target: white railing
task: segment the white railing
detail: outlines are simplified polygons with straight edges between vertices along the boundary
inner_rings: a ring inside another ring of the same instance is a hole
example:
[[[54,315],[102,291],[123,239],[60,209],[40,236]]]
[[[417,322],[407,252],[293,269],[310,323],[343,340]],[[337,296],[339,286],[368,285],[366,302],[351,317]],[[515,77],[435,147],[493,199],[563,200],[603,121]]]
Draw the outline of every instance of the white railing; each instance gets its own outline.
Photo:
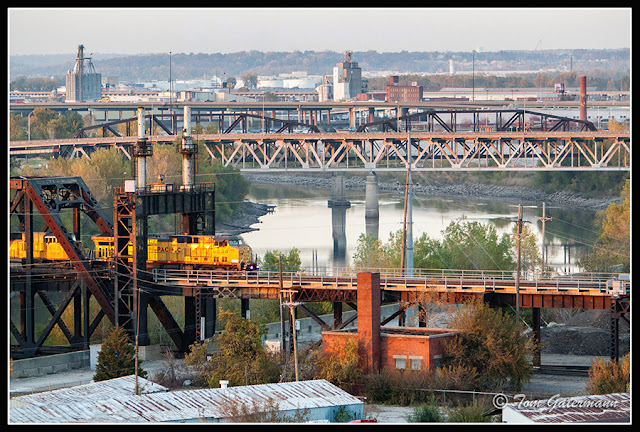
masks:
[[[250,285],[255,284],[279,286],[280,280],[288,285],[304,285],[312,282],[320,285],[353,286],[357,285],[357,273],[363,271],[379,273],[381,277],[381,284],[384,288],[387,284],[398,285],[433,285],[436,280],[447,288],[480,283],[486,288],[494,288],[498,286],[504,286],[503,282],[515,283],[515,271],[479,270],[431,269],[413,269],[410,276],[400,269],[380,268],[361,269],[346,267],[329,267],[310,272],[304,269],[293,272],[284,270],[281,274],[276,271],[239,272],[235,271],[153,269],[153,280],[157,283],[173,284],[175,283],[224,285],[243,284]],[[554,273],[545,273],[531,277],[521,276],[520,283],[530,288],[533,282],[535,288],[545,288],[554,287],[558,290],[577,288],[596,289],[604,293],[611,289],[611,281],[618,279],[619,273],[585,273],[561,275]],[[630,280],[625,285],[630,287]]]

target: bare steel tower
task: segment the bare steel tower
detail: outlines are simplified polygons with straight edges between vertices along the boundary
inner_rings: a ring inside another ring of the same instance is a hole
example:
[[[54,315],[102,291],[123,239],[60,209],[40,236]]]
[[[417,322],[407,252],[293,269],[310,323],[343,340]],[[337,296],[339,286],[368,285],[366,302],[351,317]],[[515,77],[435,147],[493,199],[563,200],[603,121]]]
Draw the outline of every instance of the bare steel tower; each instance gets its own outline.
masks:
[[[78,48],[75,65],[73,69],[66,74],[66,96],[65,100],[68,102],[76,102],[95,101],[101,99],[102,95],[101,86],[101,74],[96,72],[90,57],[84,57],[84,46],[79,44]]]

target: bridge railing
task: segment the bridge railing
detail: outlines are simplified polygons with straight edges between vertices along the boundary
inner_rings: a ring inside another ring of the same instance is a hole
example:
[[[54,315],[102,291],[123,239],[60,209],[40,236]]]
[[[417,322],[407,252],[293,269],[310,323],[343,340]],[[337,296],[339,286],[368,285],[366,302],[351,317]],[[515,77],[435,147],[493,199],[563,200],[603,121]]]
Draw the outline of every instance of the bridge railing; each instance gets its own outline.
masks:
[[[349,285],[357,283],[357,272],[370,272],[379,273],[382,280],[409,281],[416,283],[427,283],[431,280],[449,281],[453,284],[457,281],[483,281],[487,287],[496,282],[513,282],[515,278],[515,271],[442,269],[412,269],[410,276],[403,269],[383,268],[325,267],[310,271],[303,269],[296,271],[284,271],[280,273],[276,271],[239,272],[234,271],[157,269],[153,271],[153,280],[158,283],[175,283],[179,281],[192,284],[217,283],[237,283],[240,279],[248,284],[260,282],[275,286],[279,284],[280,278],[284,282],[295,284],[302,284],[312,278],[317,278],[317,282]],[[526,276],[521,276],[520,283],[528,283],[543,284],[547,286],[555,286],[559,288],[568,285],[580,287],[580,283],[589,283],[593,288],[593,283],[597,284],[601,291],[606,291],[612,280],[618,280],[620,273],[603,273],[591,272],[568,274],[560,274],[553,272],[548,272],[539,274]],[[630,285],[630,280],[626,285]]]

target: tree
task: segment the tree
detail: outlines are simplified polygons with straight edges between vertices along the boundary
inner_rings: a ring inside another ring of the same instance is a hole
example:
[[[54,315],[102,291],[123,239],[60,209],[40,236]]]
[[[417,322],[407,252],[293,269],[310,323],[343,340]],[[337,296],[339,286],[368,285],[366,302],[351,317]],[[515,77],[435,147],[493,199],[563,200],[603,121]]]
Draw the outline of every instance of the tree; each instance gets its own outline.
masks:
[[[225,327],[224,331],[210,340],[192,345],[190,353],[186,355],[185,360],[186,364],[195,368],[202,382],[206,382],[211,387],[219,386],[219,380],[228,380],[231,386],[257,384],[269,382],[277,382],[279,377],[279,365],[272,354],[266,351],[262,345],[260,328],[254,323],[227,311],[221,311],[220,317]],[[213,350],[209,360],[209,353]]]
[[[300,253],[297,248],[293,248],[287,253],[283,253],[275,249],[273,252],[267,251],[261,260],[259,258],[259,265],[262,271],[279,272],[279,256],[281,259],[282,272],[296,272],[300,270],[301,264]]]
[[[510,316],[504,314],[498,309],[492,309],[481,300],[475,300],[462,307],[449,320],[449,327],[457,330],[457,334],[445,344],[443,358],[444,366],[461,366],[468,369],[475,368],[477,371],[475,387],[487,389],[497,388],[508,380],[519,390],[524,382],[528,382],[532,373],[532,367],[528,359],[533,353],[535,346],[532,338],[524,336],[524,328],[522,323],[516,321]]]
[[[505,233],[499,239],[494,225],[466,221],[465,216],[460,219],[451,222],[444,232],[444,237],[438,258],[442,260],[443,268],[456,269],[508,270],[513,269],[515,264],[511,256],[512,240],[509,235]]]
[[[334,349],[324,352],[323,356],[320,360],[320,373],[319,377],[339,386],[354,386],[361,383],[364,377],[360,364],[360,357],[358,351],[358,344],[356,339],[345,339],[344,341],[336,342]]]
[[[244,84],[244,86],[250,89],[254,89],[257,87],[258,81],[258,75],[259,74],[255,73],[246,72],[242,77]]]
[[[537,239],[528,225],[523,225],[522,230],[523,237],[520,242],[521,256],[521,262],[520,269],[523,274],[536,272],[536,270],[541,270],[542,259],[540,253],[540,249],[537,243]],[[514,256],[517,256],[517,246],[514,240],[513,252]],[[513,227],[513,234],[517,234],[518,227],[517,224]]]
[[[610,204],[603,214],[603,218],[598,237],[595,242],[592,251],[584,256],[578,259],[578,264],[582,267],[589,271],[607,271],[609,267],[622,264],[624,271],[630,271],[630,207],[631,203],[630,194],[630,179],[627,179],[621,195],[623,201],[618,204],[614,203]]]
[[[360,234],[353,258],[353,263],[356,268],[385,268],[392,267],[390,258],[383,247],[383,243],[373,235]]]
[[[120,327],[115,327],[107,336],[102,344],[101,350],[98,355],[98,359],[96,367],[96,372],[93,378],[95,382],[135,374],[135,351],[134,346],[130,343],[126,331]],[[137,375],[143,378],[147,376],[147,372],[142,369],[140,365],[143,362],[139,361]]]

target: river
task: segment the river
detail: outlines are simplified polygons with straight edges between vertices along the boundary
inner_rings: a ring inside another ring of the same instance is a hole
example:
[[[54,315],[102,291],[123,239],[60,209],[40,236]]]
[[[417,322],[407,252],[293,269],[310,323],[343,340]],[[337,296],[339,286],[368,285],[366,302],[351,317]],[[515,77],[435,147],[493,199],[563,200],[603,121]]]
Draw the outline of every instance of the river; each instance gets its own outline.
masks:
[[[331,210],[327,204],[331,190],[323,188],[313,188],[282,184],[253,183],[247,198],[251,201],[275,206],[274,212],[261,217],[260,223],[253,226],[259,230],[243,234],[243,238],[252,248],[255,254],[261,257],[268,251],[287,252],[294,247],[299,249],[303,267],[310,269],[317,267],[321,269],[352,265],[359,235],[365,233],[365,190],[346,189],[346,197],[352,204],[346,211],[346,253],[344,259],[334,259]],[[443,239],[443,231],[451,222],[465,216],[467,220],[494,224],[499,235],[512,232],[518,213],[518,203],[500,202],[484,199],[453,197],[430,197],[414,195],[413,206],[413,230],[415,239],[425,232],[430,238]],[[545,216],[553,218],[545,223],[546,263],[561,272],[574,272],[580,270],[575,259],[593,243],[597,234],[593,224],[596,211],[580,210],[550,205],[545,203]],[[379,238],[386,243],[390,233],[402,229],[404,202],[404,194],[393,191],[379,191]],[[542,203],[523,203],[523,219],[532,229],[538,243],[542,248],[542,223],[538,218],[542,216]]]

